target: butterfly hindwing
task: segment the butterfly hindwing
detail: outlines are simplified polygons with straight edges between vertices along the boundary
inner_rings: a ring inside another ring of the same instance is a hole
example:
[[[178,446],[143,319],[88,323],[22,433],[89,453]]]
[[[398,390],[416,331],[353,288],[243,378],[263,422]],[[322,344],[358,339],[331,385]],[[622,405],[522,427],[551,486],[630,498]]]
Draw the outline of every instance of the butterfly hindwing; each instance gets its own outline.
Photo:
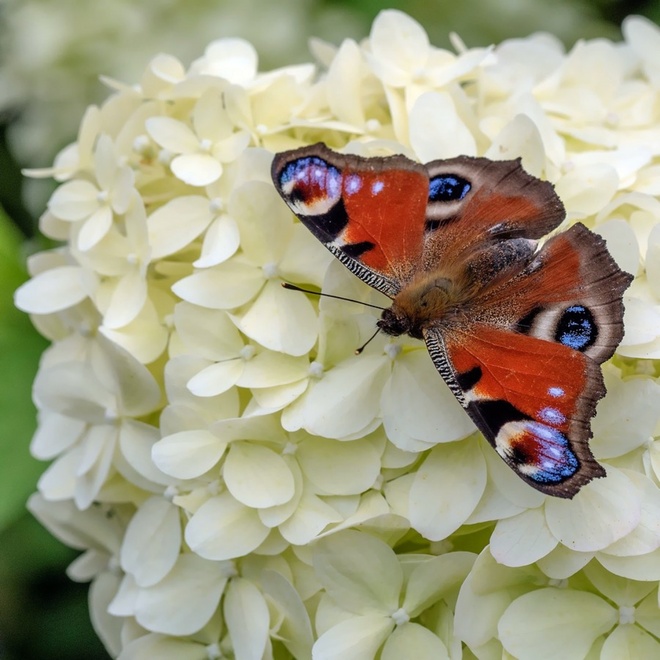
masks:
[[[601,373],[595,362],[583,354],[560,344],[522,335],[514,336],[512,332],[488,326],[476,325],[467,333],[454,333],[447,339],[431,329],[426,336],[427,345],[436,365],[475,423],[498,453],[520,477],[542,492],[561,497],[572,497],[580,487],[595,477],[604,476],[604,470],[595,460],[588,446],[590,431],[589,421],[594,412],[596,402],[604,393]]]
[[[425,334],[427,345],[436,366],[477,426],[506,462],[526,481],[544,493],[571,498],[583,484],[605,473],[589,450],[590,424],[597,402],[605,393],[599,364],[612,355],[623,334],[621,295],[632,277],[621,272],[607,252],[602,239],[579,224],[549,240],[531,262],[518,276],[491,291],[486,290],[475,302],[478,309],[475,322],[461,327],[431,328]]]
[[[533,247],[536,241],[558,226],[564,218],[564,209],[551,184],[531,176],[522,168],[520,160],[499,161],[461,156],[453,159],[430,162],[426,166],[430,181],[424,256],[424,260],[435,264],[460,262],[468,259],[469,255],[497,242],[526,238]]]
[[[276,155],[272,168],[272,175],[276,187],[291,209],[321,242],[353,272],[370,285],[388,295],[395,295],[416,270],[421,262],[429,183],[425,167],[402,156],[371,158],[337,154],[320,143],[312,146]]]

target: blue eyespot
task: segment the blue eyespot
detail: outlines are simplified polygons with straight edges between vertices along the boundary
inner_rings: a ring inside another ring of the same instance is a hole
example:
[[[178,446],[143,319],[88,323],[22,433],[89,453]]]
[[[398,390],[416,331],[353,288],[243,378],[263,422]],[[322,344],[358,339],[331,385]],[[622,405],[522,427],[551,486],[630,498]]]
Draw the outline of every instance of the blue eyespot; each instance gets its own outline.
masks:
[[[307,214],[320,211],[312,206],[318,202],[333,202],[339,199],[341,193],[342,175],[339,170],[322,159],[314,156],[310,156],[296,159],[288,163],[281,171],[279,175],[279,184],[283,195],[288,203],[295,206],[295,211]]]
[[[452,174],[448,174],[435,177],[430,180],[429,189],[429,202],[449,202],[463,199],[471,189],[471,185],[467,180]]]
[[[593,315],[588,309],[581,305],[574,305],[567,308],[563,313],[557,325],[555,336],[556,341],[570,348],[580,351],[584,351],[595,342],[598,335],[598,330]]]
[[[541,423],[530,421],[527,425],[529,433],[533,434],[539,442],[540,448],[534,464],[535,470],[529,474],[533,480],[542,483],[558,483],[572,476],[579,468],[579,462],[575,454],[569,447],[566,436],[559,431]]]

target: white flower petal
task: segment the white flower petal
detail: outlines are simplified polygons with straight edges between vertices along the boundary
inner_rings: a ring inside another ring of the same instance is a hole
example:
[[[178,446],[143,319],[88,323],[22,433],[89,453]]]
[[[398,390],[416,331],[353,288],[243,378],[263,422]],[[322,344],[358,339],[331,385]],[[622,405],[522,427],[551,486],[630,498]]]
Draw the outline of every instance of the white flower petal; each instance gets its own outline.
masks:
[[[633,580],[643,581],[654,580],[660,580],[660,548],[651,552],[637,556],[624,556],[620,557],[603,553],[598,553],[597,558],[600,564],[613,574]]]
[[[133,269],[118,280],[112,295],[109,305],[104,314],[104,324],[109,329],[116,329],[124,327],[135,320],[144,306],[147,299],[147,281],[141,272],[137,269]]]
[[[394,626],[393,620],[389,617],[382,615],[363,615],[348,619],[335,626],[320,636],[314,645],[312,651],[312,660],[336,660],[340,658],[344,660],[363,660],[376,657],[377,651],[386,639]]]
[[[67,221],[80,221],[90,216],[98,207],[99,203],[97,199],[99,192],[98,188],[89,182],[82,180],[73,180],[62,185],[55,190],[48,203],[48,208],[57,218]]]
[[[193,153],[197,151],[199,147],[199,141],[191,129],[183,123],[177,120],[167,117],[160,116],[148,118],[145,123],[146,130],[152,138],[161,146],[174,153]]]
[[[638,243],[633,229],[626,221],[621,220],[612,219],[596,226],[595,231],[606,240],[608,250],[611,254],[621,269],[636,276],[639,269],[640,256]]]
[[[232,260],[221,264],[211,269],[202,270],[180,280],[172,287],[173,292],[184,300],[211,309],[232,309],[244,304],[254,297],[263,285],[263,277],[260,271],[252,266],[241,262]]]
[[[69,417],[46,409],[39,412],[39,425],[32,439],[30,446],[30,453],[39,460],[50,460],[73,445],[81,436],[86,427],[85,421]]]
[[[452,552],[419,562],[412,569],[407,581],[405,597],[401,607],[413,618],[435,603],[452,590],[459,586],[467,576],[476,558],[474,554],[467,552]]]
[[[84,286],[85,271],[79,266],[59,266],[43,272],[37,275],[16,290],[14,299],[15,305],[23,311],[32,314],[49,314],[61,311],[79,303],[86,298],[88,294]]]
[[[504,126],[493,140],[490,146],[484,154],[484,156],[493,160],[512,160],[521,157],[523,169],[534,176],[541,177],[545,166],[545,156],[543,144],[539,130],[536,125],[527,115],[517,114],[509,123]]]
[[[547,526],[543,508],[534,508],[523,512],[512,518],[504,520],[499,520],[491,536],[490,549],[493,556],[497,561],[507,566],[515,567],[529,565],[534,563],[549,553],[557,546],[558,542]]]
[[[618,188],[619,180],[616,170],[608,164],[592,164],[571,170],[555,183],[555,190],[565,205],[568,212],[581,218],[595,214],[611,201]]]
[[[253,45],[243,39],[235,38],[223,38],[212,42],[205,48],[205,56],[194,62],[192,67],[196,72],[219,77],[236,84],[243,84],[252,80],[256,74],[257,60],[257,53]]]
[[[653,360],[653,355],[646,355],[643,346],[637,347],[636,345],[652,344],[657,338],[660,325],[660,305],[652,304],[636,297],[627,297],[625,301],[625,307],[624,320],[625,334],[618,349],[618,353],[632,357],[648,357]]]
[[[245,506],[233,498],[230,493],[225,492],[206,501],[194,514],[186,526],[185,540],[194,552],[205,559],[216,560],[233,559],[250,553],[262,543],[268,535],[269,529],[262,524],[255,510]]]
[[[218,607],[227,579],[223,567],[216,562],[210,562],[191,554],[183,554],[179,558],[175,566],[169,574],[156,585],[139,590],[135,606],[135,616],[138,623],[148,630],[179,636],[192,634],[198,631],[207,623]]]
[[[183,431],[166,436],[154,444],[152,451],[153,461],[164,473],[180,479],[190,479],[200,476],[215,466],[223,455],[228,444],[215,435],[203,429]]]
[[[305,489],[293,514],[279,526],[279,531],[286,540],[293,545],[300,546],[308,544],[320,534],[329,524],[339,522],[343,519],[341,514],[335,509],[320,498],[308,490]]]
[[[465,441],[463,442],[440,445],[431,451],[416,473],[410,492],[409,516],[412,527],[426,538],[435,541],[442,540],[458,529],[470,515],[478,503],[485,489],[487,477],[484,458],[476,442]]]
[[[537,658],[541,660],[562,660],[569,657],[585,657],[596,638],[611,629],[618,619],[617,612],[603,599],[591,593],[564,589],[540,589],[517,598],[507,609],[500,620],[498,627],[500,639],[505,649],[515,657],[524,658]]]
[[[284,408],[294,402],[307,388],[308,384],[307,380],[302,380],[291,384],[269,388],[261,388],[252,390],[254,401],[258,406],[265,410],[273,412]]]
[[[183,301],[177,305],[174,312],[174,324],[183,342],[191,353],[212,361],[222,361],[237,357],[244,346],[244,342],[235,326],[231,321],[226,312],[218,310],[211,310],[193,305]]]
[[[449,655],[446,647],[440,638],[428,629],[417,623],[408,622],[397,627],[386,641],[380,656],[382,660],[399,660],[403,658],[415,658],[415,660],[449,660]]]
[[[310,619],[298,589],[282,574],[274,570],[264,570],[260,577],[262,588],[276,608],[281,622],[277,630],[277,634],[294,658],[310,657],[314,639]]]
[[[421,162],[425,163],[433,160],[450,158],[460,155],[477,156],[477,150],[476,142],[472,133],[458,114],[455,104],[450,95],[444,92],[427,92],[419,97],[415,103],[410,114],[410,144]]]
[[[262,660],[269,635],[270,616],[267,604],[263,595],[253,583],[246,579],[235,577],[230,581],[226,591],[223,606],[223,612],[227,628],[231,637],[233,651],[236,657],[247,660]]]
[[[388,359],[380,356],[361,355],[346,361],[326,372],[321,380],[311,384],[305,395],[283,412],[282,423],[285,429],[292,430],[297,417],[309,433],[329,438],[343,438],[367,428],[378,414],[378,402],[383,381],[389,369]]]
[[[174,566],[179,555],[182,534],[178,508],[160,497],[152,497],[143,503],[130,521],[123,541],[120,559],[122,568],[125,572],[130,573],[138,585],[142,587],[152,586],[164,578]]]
[[[603,645],[600,654],[601,660],[618,660],[622,658],[647,658],[660,657],[660,642],[647,632],[636,625],[630,623],[617,626],[613,632],[608,636]]]
[[[316,341],[318,333],[318,322],[314,308],[308,298],[302,293],[285,290],[277,280],[268,282],[245,314],[236,316],[236,325],[246,335],[268,349],[296,356],[304,355],[310,351]]]
[[[331,112],[341,120],[356,126],[363,126],[365,122],[365,115],[363,107],[363,100],[360,89],[363,79],[365,67],[361,50],[357,43],[351,39],[345,39],[334,56],[328,68],[327,77],[328,89],[341,90],[341,93],[330,94],[328,100]]]
[[[622,455],[644,445],[653,434],[654,429],[660,417],[660,385],[650,379],[635,379],[627,381],[607,379],[607,399],[598,407],[598,413],[592,424],[594,438],[589,445],[599,458],[610,458]],[[611,400],[615,405],[606,405]]]
[[[590,562],[595,553],[584,552],[584,553],[574,551],[559,543],[552,552],[540,559],[537,564],[542,571],[551,579],[564,580],[570,577],[585,567]]]
[[[629,533],[639,524],[641,517],[641,507],[640,494],[627,477],[615,468],[608,466],[608,477],[594,481],[584,488],[571,500],[561,500],[557,498],[548,498],[545,505],[545,510],[547,525],[559,542],[574,550],[585,552],[601,550]]]
[[[373,23],[370,38],[370,44],[373,55],[372,66],[376,75],[389,85],[395,86],[403,86],[426,65],[430,50],[428,37],[422,26],[409,16],[398,10],[384,10],[379,13]]]
[[[239,357],[215,363],[203,369],[187,382],[188,389],[196,396],[205,397],[211,397],[216,396],[225,392],[236,385],[244,369],[244,361]]]
[[[399,608],[399,597],[403,582],[403,572],[394,551],[382,541],[368,534],[351,530],[346,530],[323,538],[314,546],[313,557],[313,565],[317,578],[325,588],[329,596],[341,607],[355,614],[364,615],[381,613],[387,616]]]
[[[362,441],[340,442],[319,437],[312,437],[304,440],[298,446],[296,456],[304,475],[314,486],[316,494],[327,495],[348,495],[361,493],[369,489],[374,483],[380,472],[380,454],[371,443]],[[341,479],[336,478],[341,474]]]
[[[294,495],[294,479],[286,462],[279,454],[264,446],[247,442],[235,442],[231,445],[223,467],[223,477],[228,489],[235,498],[247,506],[255,508],[264,508],[279,505],[289,501]]]
[[[156,260],[179,251],[185,247],[204,231],[213,218],[210,207],[210,202],[206,197],[198,196],[182,196],[175,198],[151,213],[147,221],[148,232],[151,249],[151,259]]]
[[[211,223],[205,234],[200,258],[192,263],[197,268],[207,268],[216,265],[225,261],[236,252],[240,244],[240,236],[238,226],[234,219],[227,215],[222,215]]]
[[[217,180],[222,175],[222,166],[217,159],[210,155],[198,153],[178,155],[172,161],[170,166],[174,175],[181,180],[186,183],[193,186],[206,186]]]
[[[307,377],[309,368],[309,361],[307,356],[296,357],[270,351],[263,351],[245,362],[243,372],[238,381],[238,385],[242,387],[254,388],[273,387],[279,385],[294,383]]]
[[[405,451],[417,451],[427,449],[440,442],[451,442],[465,437],[474,431],[474,425],[435,369],[426,350],[419,350],[399,355],[393,364],[392,375],[385,385],[381,401],[383,423],[388,437],[395,446]]]

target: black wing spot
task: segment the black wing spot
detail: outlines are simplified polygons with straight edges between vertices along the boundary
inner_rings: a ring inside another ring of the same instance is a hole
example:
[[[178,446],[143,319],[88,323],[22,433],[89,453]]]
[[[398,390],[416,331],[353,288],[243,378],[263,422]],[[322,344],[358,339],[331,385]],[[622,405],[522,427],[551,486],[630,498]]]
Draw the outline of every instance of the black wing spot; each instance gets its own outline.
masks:
[[[327,213],[308,216],[298,215],[300,219],[316,237],[324,243],[328,243],[334,241],[337,237],[347,226],[349,221],[347,211],[341,198]]]
[[[456,175],[450,174],[444,174],[431,179],[429,183],[429,202],[449,202],[463,199],[471,189],[471,184],[465,179]]]
[[[483,419],[486,423],[492,434],[491,441],[495,438],[500,429],[507,423],[531,419],[512,404],[505,400],[479,400],[468,403],[468,412],[474,417]]]
[[[589,309],[581,305],[574,305],[567,308],[563,313],[557,325],[555,333],[555,341],[575,350],[584,351],[595,343],[598,336],[598,330],[597,325],[593,316]]]
[[[513,329],[517,332],[528,335],[531,331],[533,323],[538,314],[544,311],[542,307],[537,306],[531,309],[527,314],[517,321]]]
[[[466,392],[470,391],[479,381],[482,377],[482,369],[478,365],[468,371],[456,374],[456,379],[458,384],[463,391]]]
[[[359,259],[364,253],[374,248],[375,244],[369,241],[363,241],[358,243],[343,245],[340,249],[348,256],[355,259]]]

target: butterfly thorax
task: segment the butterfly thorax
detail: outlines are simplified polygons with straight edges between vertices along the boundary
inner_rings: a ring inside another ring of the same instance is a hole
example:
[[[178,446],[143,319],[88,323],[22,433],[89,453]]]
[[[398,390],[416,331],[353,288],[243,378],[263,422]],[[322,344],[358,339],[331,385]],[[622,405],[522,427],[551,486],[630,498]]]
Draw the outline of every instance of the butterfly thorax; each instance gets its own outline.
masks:
[[[392,306],[388,309],[384,310],[377,325],[384,333],[394,336],[408,334],[414,338],[423,339],[423,329],[447,322],[449,318],[455,316],[465,301],[465,297],[462,293],[463,287],[457,285],[454,280],[434,274],[425,276],[413,281],[399,292],[394,299]]]

